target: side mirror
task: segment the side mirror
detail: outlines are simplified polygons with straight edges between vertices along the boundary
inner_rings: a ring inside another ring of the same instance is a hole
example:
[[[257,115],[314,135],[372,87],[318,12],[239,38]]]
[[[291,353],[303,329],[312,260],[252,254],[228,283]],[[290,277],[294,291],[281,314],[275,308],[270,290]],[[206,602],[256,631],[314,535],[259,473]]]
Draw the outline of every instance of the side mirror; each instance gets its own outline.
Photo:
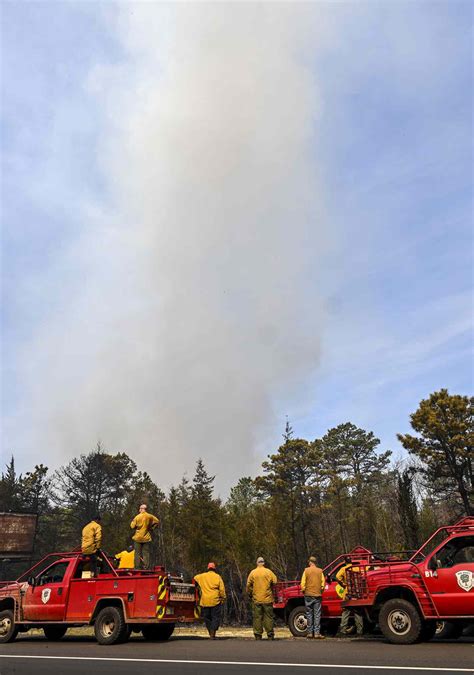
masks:
[[[433,571],[436,571],[438,568],[438,562],[435,557],[434,555],[429,561],[428,564],[428,568]]]
[[[28,576],[27,582],[29,585],[33,587],[36,586],[36,577],[32,576],[30,576],[29,578]]]

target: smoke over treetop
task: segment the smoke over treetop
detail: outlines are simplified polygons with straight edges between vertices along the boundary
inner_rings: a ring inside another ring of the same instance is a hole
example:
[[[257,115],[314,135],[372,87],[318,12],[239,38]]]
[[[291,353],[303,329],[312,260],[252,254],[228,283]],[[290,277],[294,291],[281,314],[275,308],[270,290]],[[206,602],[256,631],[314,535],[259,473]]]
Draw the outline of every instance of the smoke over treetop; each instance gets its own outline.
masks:
[[[164,486],[179,479],[201,455],[221,488],[228,488],[242,472],[250,473],[258,462],[257,451],[269,450],[262,444],[278,437],[285,411],[281,402],[291,402],[317,364],[321,315],[315,275],[326,240],[316,174],[314,130],[319,110],[313,74],[305,62],[317,36],[313,29],[310,46],[307,25],[313,11],[306,7],[235,5],[122,5],[116,29],[127,56],[121,65],[95,68],[87,83],[105,114],[97,155],[108,195],[103,205],[81,204],[81,210],[88,223],[70,251],[58,256],[57,266],[72,269],[33,348],[29,345],[26,378],[32,447],[49,449],[52,464],[93,446],[99,437],[107,449],[125,449]]]

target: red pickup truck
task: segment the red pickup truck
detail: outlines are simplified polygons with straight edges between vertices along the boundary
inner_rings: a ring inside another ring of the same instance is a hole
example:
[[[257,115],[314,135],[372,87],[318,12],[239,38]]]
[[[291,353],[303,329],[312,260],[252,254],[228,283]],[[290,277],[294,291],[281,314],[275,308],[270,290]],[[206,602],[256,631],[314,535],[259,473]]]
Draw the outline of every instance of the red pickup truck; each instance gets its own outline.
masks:
[[[385,637],[392,643],[405,644],[431,639],[440,623],[448,622],[459,629],[459,634],[465,627],[474,625],[474,517],[466,517],[454,525],[439,528],[418,551],[404,561],[360,565],[357,570],[348,572],[347,579],[349,599],[343,604],[362,610],[370,621],[378,624]]]
[[[372,557],[372,552],[362,546],[358,546],[348,553],[339,556],[324,568],[326,583],[322,603],[322,632],[335,633],[339,624],[342,613],[342,601],[338,591],[342,590],[335,578],[337,572],[346,564],[345,558],[350,557],[352,563],[368,563]],[[273,605],[275,614],[285,622],[294,636],[303,638],[306,634],[307,626],[305,612],[304,599],[299,580],[279,582],[274,587],[275,601]]]
[[[48,639],[57,640],[64,636],[68,628],[74,626],[93,625],[96,639],[101,644],[112,644],[126,641],[132,632],[142,632],[144,638],[150,640],[166,640],[171,636],[176,622],[195,622],[197,615],[195,586],[165,572],[164,567],[155,567],[152,571],[115,569],[106,555],[102,554],[102,566],[97,576],[92,576],[88,557],[76,552],[50,554],[14,582],[0,582],[0,644],[14,640],[19,631],[25,632],[33,627],[42,628]]]

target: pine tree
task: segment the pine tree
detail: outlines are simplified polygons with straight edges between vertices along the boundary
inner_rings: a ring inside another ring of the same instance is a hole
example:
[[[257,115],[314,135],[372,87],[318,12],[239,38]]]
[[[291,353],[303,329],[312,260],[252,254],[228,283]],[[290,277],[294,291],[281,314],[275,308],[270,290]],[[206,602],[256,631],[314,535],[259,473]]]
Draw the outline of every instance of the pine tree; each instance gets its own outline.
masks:
[[[418,510],[413,488],[413,472],[409,469],[404,469],[397,477],[398,514],[400,519],[401,529],[404,536],[404,543],[406,548],[411,549],[417,549],[420,544],[420,532]]]
[[[16,473],[14,457],[12,456],[10,462],[6,467],[5,472],[1,474],[0,483],[0,511],[9,512],[25,511],[22,507],[20,492],[21,488],[21,481],[22,477]]]
[[[441,389],[420,402],[418,409],[410,416],[411,426],[418,435],[402,434],[396,435],[404,448],[423,462],[421,471],[432,494],[453,503],[455,509],[459,514],[463,512],[467,515],[474,515],[474,397],[450,395],[447,389]]]
[[[221,514],[222,508],[219,500],[213,498],[213,485],[215,477],[209,475],[202,460],[199,459],[196,466],[196,471],[193,479],[189,498],[184,510],[187,526],[189,564],[196,570],[202,568],[213,558],[218,557],[222,550]]]

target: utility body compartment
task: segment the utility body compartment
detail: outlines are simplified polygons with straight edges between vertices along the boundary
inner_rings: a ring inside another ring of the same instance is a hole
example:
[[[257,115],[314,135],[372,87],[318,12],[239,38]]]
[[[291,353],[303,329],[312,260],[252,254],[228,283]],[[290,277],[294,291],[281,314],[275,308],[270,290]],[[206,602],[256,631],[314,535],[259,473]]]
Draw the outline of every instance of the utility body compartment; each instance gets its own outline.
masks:
[[[78,553],[50,554],[16,581],[0,583],[0,642],[10,641],[10,633],[13,624],[16,631],[36,626],[44,628],[61,625],[66,630],[69,626],[95,624],[107,608],[115,608],[108,613],[115,618],[107,623],[107,630],[113,633],[113,625],[133,626],[136,631],[141,626],[169,626],[165,631],[155,630],[156,636],[170,634],[176,622],[195,622],[199,615],[196,604],[197,595],[194,584],[184,582],[182,578],[168,574],[163,567],[155,567],[153,571],[133,570],[115,570],[105,553],[101,555],[105,569],[96,576],[86,569],[91,565],[88,556]],[[103,643],[110,644],[123,639],[112,640]],[[147,628],[150,635],[153,629]]]

